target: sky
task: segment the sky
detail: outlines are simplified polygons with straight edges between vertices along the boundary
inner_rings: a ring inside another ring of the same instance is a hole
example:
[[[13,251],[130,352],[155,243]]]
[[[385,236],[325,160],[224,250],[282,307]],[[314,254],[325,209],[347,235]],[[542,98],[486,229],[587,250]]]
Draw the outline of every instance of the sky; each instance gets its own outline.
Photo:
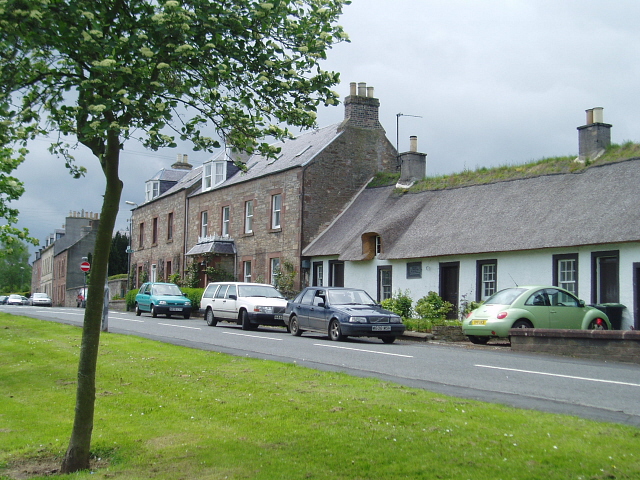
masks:
[[[341,84],[334,88],[343,100],[349,93],[349,82],[363,82],[374,88],[374,96],[380,100],[380,120],[390,141],[402,152],[409,150],[409,136],[418,136],[418,151],[427,154],[427,175],[442,175],[475,168],[520,164],[555,156],[578,155],[578,127],[586,124],[586,109],[604,107],[604,122],[612,124],[612,142],[640,141],[640,114],[638,90],[640,79],[640,33],[636,27],[640,16],[640,3],[636,0],[436,0],[353,0],[339,21],[349,35],[350,43],[339,44],[329,51],[322,69],[340,72]],[[77,152],[77,163],[89,169],[85,178],[74,180],[65,169],[63,160],[48,153],[46,138],[31,143],[30,154],[14,175],[24,182],[26,190],[21,199],[10,204],[20,211],[18,227],[25,227],[41,242],[63,224],[70,211],[100,212],[105,182],[97,160],[81,150]],[[199,166],[212,155],[191,150],[187,144],[157,152],[145,151],[139,143],[127,143],[121,157],[121,177],[125,183],[116,229],[127,230],[131,207],[124,202],[143,203],[145,182],[162,168],[169,168],[179,154],[188,154],[191,165]],[[344,118],[343,104],[318,111],[319,127],[339,122]]]

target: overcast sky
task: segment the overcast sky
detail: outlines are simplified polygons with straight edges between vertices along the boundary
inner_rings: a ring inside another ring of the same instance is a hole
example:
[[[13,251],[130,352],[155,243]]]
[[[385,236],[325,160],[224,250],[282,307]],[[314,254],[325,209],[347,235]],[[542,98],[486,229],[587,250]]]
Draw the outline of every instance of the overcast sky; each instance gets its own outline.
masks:
[[[322,68],[341,72],[341,84],[335,88],[343,98],[349,94],[349,82],[367,82],[380,100],[380,119],[390,141],[396,145],[396,122],[399,116],[399,151],[408,151],[409,135],[418,135],[418,151],[427,153],[428,175],[441,175],[479,167],[518,164],[553,156],[578,154],[577,127],[585,124],[587,108],[604,107],[604,122],[612,124],[612,142],[640,141],[640,115],[638,89],[640,81],[640,3],[636,0],[388,0],[352,0],[340,21],[352,41],[332,48]],[[41,241],[62,224],[71,210],[100,211],[105,181],[96,159],[80,152],[77,161],[89,169],[86,177],[74,181],[66,171],[63,160],[49,155],[45,139],[32,143],[31,154],[15,175],[25,182],[26,194],[12,205],[20,210],[19,227],[26,227]],[[138,143],[126,144],[121,163],[121,176],[125,184],[116,229],[126,229],[130,212],[126,200],[143,203],[145,181],[175,161],[177,153],[187,153],[193,166],[200,165],[211,156],[185,147],[147,153]],[[319,111],[318,122],[321,127],[343,120],[343,105]]]

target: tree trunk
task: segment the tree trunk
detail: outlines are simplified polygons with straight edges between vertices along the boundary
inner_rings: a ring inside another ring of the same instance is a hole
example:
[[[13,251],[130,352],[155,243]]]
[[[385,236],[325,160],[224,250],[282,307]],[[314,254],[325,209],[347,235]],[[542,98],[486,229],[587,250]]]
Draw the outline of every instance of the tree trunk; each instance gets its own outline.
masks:
[[[90,451],[95,406],[96,372],[104,297],[104,284],[106,280],[111,239],[118,212],[122,189],[122,183],[118,177],[119,151],[119,141],[114,146],[108,149],[102,159],[102,166],[106,179],[106,184],[100,220],[97,233],[83,326],[78,372],[74,423],[68,449],[61,465],[61,473],[69,473],[89,469]],[[110,146],[115,142],[108,142]]]

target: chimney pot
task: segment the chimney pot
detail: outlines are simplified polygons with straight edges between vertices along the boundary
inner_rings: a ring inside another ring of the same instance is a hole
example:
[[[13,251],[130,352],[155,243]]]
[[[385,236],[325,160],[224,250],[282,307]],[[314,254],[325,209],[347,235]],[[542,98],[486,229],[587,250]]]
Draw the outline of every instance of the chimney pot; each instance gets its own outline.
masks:
[[[358,84],[358,96],[361,96],[366,97],[366,84],[365,82],[361,82],[359,83]]]
[[[350,95],[355,96],[357,93],[357,86],[356,82],[351,82],[350,85]]]
[[[374,97],[374,87],[367,87],[367,97],[372,98]]]
[[[603,116],[603,107],[596,107],[592,109],[593,113],[593,123],[604,123]]]
[[[417,152],[417,136],[410,136],[410,151],[413,152]]]
[[[586,112],[586,125],[590,125],[593,124],[593,109],[587,109]]]

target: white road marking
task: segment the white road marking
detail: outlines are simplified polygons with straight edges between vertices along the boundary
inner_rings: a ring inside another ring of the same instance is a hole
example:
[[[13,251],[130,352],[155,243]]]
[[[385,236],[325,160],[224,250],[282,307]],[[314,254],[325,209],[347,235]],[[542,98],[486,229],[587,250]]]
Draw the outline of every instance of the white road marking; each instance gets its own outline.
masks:
[[[480,368],[486,368],[507,371],[532,374],[555,377],[588,381],[602,383],[631,386],[636,387],[640,387],[640,384],[633,383],[591,378],[566,375],[543,372],[532,371],[517,369],[500,367],[484,365],[473,365]]]
[[[171,324],[159,323],[159,325],[168,326],[179,328],[192,329],[197,330],[201,330],[201,328],[199,327],[192,327],[180,325]]]
[[[144,321],[142,320],[126,318],[114,317],[109,316],[109,319],[114,319],[124,321],[135,322],[140,323],[144,323]]]
[[[367,353],[371,353],[383,355],[403,357],[406,358],[414,358],[413,356],[394,353],[375,351],[370,350],[353,348],[334,345],[322,344],[314,344],[314,346],[318,346],[322,347],[342,349],[355,351]]]
[[[256,338],[266,340],[282,341],[283,340],[279,338],[265,337],[257,335],[241,334],[243,333],[227,332],[226,331],[221,333],[225,334],[232,335],[249,337],[252,338]]]

